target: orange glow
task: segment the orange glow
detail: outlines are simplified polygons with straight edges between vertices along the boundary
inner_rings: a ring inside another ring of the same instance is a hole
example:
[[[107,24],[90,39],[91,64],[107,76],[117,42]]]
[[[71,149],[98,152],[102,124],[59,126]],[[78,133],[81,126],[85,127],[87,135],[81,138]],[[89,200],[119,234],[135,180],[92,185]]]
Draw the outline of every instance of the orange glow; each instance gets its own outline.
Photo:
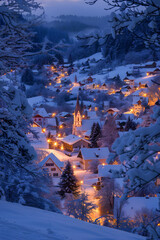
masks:
[[[96,186],[94,186],[93,187],[96,191]]]
[[[85,115],[82,115],[82,118],[85,118]]]
[[[58,134],[58,137],[61,137],[61,134]]]
[[[76,167],[77,166],[73,165],[73,169],[76,169]]]
[[[51,141],[52,140],[48,139],[47,142],[50,143]]]
[[[63,125],[60,125],[59,128],[62,129],[63,127]]]
[[[95,101],[96,101],[95,97],[94,100]]]
[[[103,166],[105,166],[105,163],[102,163]]]
[[[53,113],[52,116],[53,117],[57,114],[55,113]]]
[[[146,75],[149,76],[149,72],[147,72]]]
[[[42,130],[42,133],[45,133],[46,131],[46,129],[44,127]]]
[[[64,148],[65,147],[61,146],[61,150],[64,150]]]
[[[98,107],[95,107],[95,111],[99,110],[98,109]]]
[[[51,86],[51,83],[48,84]]]
[[[54,142],[54,146],[57,146],[57,142]]]
[[[158,223],[157,226],[160,226],[160,223]]]
[[[80,183],[83,184],[83,180],[81,180]]]

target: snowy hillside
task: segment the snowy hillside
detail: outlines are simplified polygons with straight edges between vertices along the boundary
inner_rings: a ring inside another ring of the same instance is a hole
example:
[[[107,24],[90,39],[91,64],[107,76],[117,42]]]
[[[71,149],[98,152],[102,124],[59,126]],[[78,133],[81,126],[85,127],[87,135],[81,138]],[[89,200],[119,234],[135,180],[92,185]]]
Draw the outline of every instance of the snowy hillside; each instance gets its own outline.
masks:
[[[59,214],[51,212],[29,207],[23,206],[19,204],[6,202],[1,200],[0,203],[0,239],[7,240],[12,240],[10,239],[19,240],[50,240],[48,239],[57,240],[66,240],[64,239],[73,240],[116,240],[114,239],[123,240],[136,240],[145,239],[143,237],[125,232],[91,224],[75,219]]]

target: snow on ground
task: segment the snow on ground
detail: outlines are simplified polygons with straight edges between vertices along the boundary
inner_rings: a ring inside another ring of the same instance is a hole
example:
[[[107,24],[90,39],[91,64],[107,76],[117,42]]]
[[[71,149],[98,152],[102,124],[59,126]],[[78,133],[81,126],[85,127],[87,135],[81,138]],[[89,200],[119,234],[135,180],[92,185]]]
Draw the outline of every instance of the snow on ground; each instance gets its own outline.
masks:
[[[136,240],[145,239],[144,237],[118,230],[92,224],[81,221],[64,215],[43,210],[30,207],[23,206],[19,204],[6,202],[1,200],[0,203],[0,231],[1,239],[6,240],[12,240],[10,239],[19,240],[67,240],[107,240]]]
[[[37,97],[28,98],[28,103],[31,104],[29,105],[33,107],[33,105],[39,105],[43,103],[45,103],[44,97],[42,96],[35,96]]]
[[[88,57],[84,58],[81,59],[74,62],[74,64],[76,64],[80,63],[81,64],[85,62],[89,59],[90,60],[95,59],[95,61],[97,61],[101,59],[103,59],[102,52],[97,52],[99,53],[96,53]]]

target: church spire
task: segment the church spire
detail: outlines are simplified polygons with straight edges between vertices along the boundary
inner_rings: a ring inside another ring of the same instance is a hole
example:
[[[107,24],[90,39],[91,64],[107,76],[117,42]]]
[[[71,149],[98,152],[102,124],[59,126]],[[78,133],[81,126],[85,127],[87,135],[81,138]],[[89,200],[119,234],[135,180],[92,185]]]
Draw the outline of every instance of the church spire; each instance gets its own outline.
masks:
[[[77,101],[76,103],[75,114],[77,114],[79,110],[80,114],[81,112],[81,108],[79,102],[79,93],[77,96]]]

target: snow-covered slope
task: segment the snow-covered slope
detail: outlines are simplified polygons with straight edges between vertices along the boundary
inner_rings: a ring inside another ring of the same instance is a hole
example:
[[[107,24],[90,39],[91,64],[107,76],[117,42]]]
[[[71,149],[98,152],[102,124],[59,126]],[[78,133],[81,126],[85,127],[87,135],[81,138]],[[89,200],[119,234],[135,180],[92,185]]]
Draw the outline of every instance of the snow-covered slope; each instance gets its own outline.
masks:
[[[7,240],[12,240],[10,239],[19,240],[67,240],[129,240],[136,240],[145,239],[143,237],[125,232],[117,230],[88,223],[59,214],[43,210],[30,207],[23,206],[19,204],[6,202],[1,200],[0,203],[0,239]]]

